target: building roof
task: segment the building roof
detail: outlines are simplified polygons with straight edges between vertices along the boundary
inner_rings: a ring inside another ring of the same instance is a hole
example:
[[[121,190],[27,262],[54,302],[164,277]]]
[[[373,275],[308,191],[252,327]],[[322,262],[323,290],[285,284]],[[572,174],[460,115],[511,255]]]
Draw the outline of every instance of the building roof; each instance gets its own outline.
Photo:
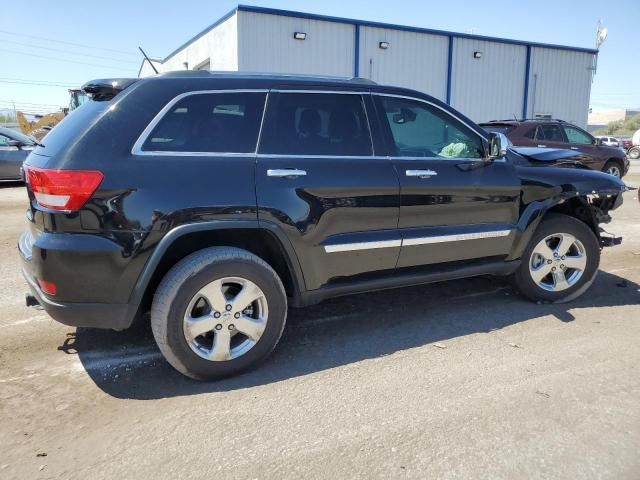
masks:
[[[565,50],[593,54],[598,54],[597,49],[543,43],[463,33],[418,27],[393,24],[332,16],[313,14],[302,12],[246,5],[240,4],[225,15],[184,43],[164,58],[163,63],[191,43],[204,35],[239,11],[258,13],[272,15],[342,23],[360,26],[364,26],[445,36],[455,38],[461,38],[495,42],[517,45]]]

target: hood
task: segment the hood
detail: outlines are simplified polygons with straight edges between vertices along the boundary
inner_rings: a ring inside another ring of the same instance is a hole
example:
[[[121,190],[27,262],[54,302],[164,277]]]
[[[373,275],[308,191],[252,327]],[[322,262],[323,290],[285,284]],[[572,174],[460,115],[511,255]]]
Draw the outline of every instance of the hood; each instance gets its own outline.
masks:
[[[534,147],[511,147],[510,149],[519,155],[526,158],[528,160],[536,162],[554,162],[552,163],[563,162],[574,163],[578,162],[581,155],[579,152],[573,150],[565,149]]]

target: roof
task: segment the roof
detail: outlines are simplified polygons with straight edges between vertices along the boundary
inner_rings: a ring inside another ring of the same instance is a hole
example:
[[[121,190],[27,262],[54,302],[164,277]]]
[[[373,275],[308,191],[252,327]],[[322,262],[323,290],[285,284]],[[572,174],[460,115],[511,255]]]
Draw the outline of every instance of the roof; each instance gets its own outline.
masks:
[[[372,80],[356,77],[346,77],[321,75],[274,73],[248,72],[226,71],[194,70],[179,70],[160,73],[149,78],[184,78],[201,79],[212,78],[220,80],[230,80],[234,81],[247,80],[263,81],[266,83],[281,82],[279,83],[287,82],[292,84],[327,85],[336,85],[370,87],[378,84]],[[132,83],[139,79],[117,79],[118,81]],[[94,80],[86,84],[105,82],[111,82],[111,80]]]
[[[191,43],[204,35],[239,11],[249,12],[272,15],[349,24],[356,26],[364,26],[445,36],[455,38],[462,38],[534,47],[556,49],[595,54],[599,53],[597,49],[544,43],[480,35],[463,33],[434,29],[370,21],[348,18],[315,14],[296,11],[253,6],[240,4],[225,15],[184,43],[164,58],[163,63]]]

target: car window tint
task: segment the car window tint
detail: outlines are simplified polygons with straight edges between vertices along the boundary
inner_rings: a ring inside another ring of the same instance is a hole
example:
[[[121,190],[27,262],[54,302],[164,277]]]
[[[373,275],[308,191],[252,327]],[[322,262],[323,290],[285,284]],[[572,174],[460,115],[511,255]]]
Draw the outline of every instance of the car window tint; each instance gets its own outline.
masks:
[[[5,136],[0,134],[0,146],[7,146],[8,144],[10,139],[9,138]]]
[[[530,139],[534,139],[536,135],[536,128],[532,128],[525,132],[523,136],[526,138]]]
[[[565,142],[565,139],[561,130],[558,125],[550,124],[546,124],[539,127],[539,130],[542,132],[543,138],[537,137],[539,139],[543,139],[549,141],[561,142]]]
[[[481,138],[467,127],[445,112],[433,106],[417,101],[387,97],[378,97],[383,116],[387,123],[392,136],[394,151],[394,156],[407,157],[453,158],[482,158],[483,150]]]
[[[361,95],[320,93],[280,93],[273,96],[273,101],[269,101],[269,112],[266,118],[260,149],[261,153],[292,155],[372,156],[372,144]]]
[[[150,133],[142,146],[142,151],[242,153],[251,153],[255,151],[265,101],[266,93],[239,93],[218,93],[189,95],[175,103]]]
[[[564,130],[569,142],[576,144],[584,144],[589,145],[593,143],[591,137],[577,128],[565,126]],[[611,139],[605,138],[605,141],[609,141]]]

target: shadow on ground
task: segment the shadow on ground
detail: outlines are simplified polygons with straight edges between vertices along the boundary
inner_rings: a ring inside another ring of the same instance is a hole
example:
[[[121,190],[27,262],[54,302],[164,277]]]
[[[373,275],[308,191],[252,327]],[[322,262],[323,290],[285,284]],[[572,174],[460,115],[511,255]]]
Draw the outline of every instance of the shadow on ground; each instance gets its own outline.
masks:
[[[67,339],[60,349],[70,354],[77,354],[92,379],[103,391],[117,398],[151,399],[235,390],[276,382],[428,344],[475,333],[492,331],[517,323],[551,314],[563,322],[572,322],[575,309],[640,304],[639,286],[615,275],[601,271],[592,288],[578,300],[567,304],[535,304],[522,299],[502,280],[484,277],[359,295],[331,300],[316,306],[291,311],[283,338],[273,355],[258,369],[236,377],[211,383],[200,383],[183,377],[159,357],[148,324],[121,332],[86,329],[79,329]],[[113,358],[141,348],[147,348],[149,360],[135,362],[119,371],[104,362],[96,366],[96,356],[108,354]],[[604,314],[598,321],[607,322]]]

